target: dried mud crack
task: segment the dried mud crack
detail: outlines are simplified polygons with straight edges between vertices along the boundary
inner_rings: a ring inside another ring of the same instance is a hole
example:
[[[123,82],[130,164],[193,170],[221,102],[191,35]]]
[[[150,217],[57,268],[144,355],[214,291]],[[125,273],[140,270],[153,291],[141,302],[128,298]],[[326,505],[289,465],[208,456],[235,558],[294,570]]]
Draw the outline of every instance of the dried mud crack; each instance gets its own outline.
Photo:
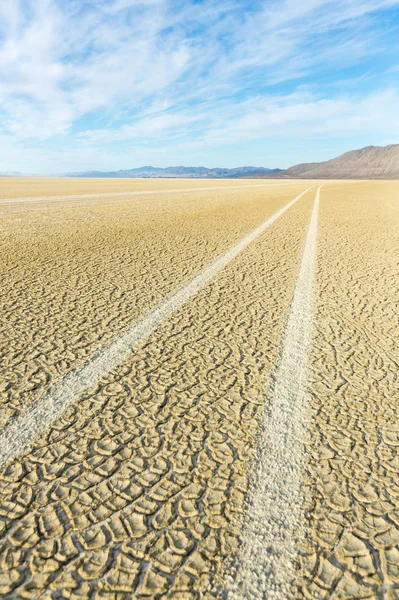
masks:
[[[301,271],[313,272],[313,310],[301,311],[314,321],[313,341],[304,341],[289,374],[308,369],[306,408],[299,421],[309,433],[276,458],[274,469],[300,445],[305,450],[286,478],[291,490],[301,490],[285,502],[290,543],[261,585],[244,577],[243,598],[286,597],[290,600],[313,598],[399,600],[399,512],[397,308],[399,260],[397,182],[324,183],[318,219],[317,267],[314,273],[304,251],[316,191],[305,194],[270,226],[164,318],[110,369],[100,371],[80,396],[33,435],[22,454],[4,465],[0,473],[0,596],[8,599],[75,600],[79,598],[117,600],[138,599],[223,600],[232,588],[226,581],[226,567],[242,557],[245,525],[250,517],[251,481],[263,473],[257,459],[263,433],[269,431],[264,447],[270,448],[286,413],[276,413],[279,373],[284,371],[284,349],[296,334],[289,329]],[[241,189],[241,182],[211,182],[215,190],[173,192],[176,181],[67,182],[62,190],[56,180],[6,180],[2,198],[41,197],[40,202],[1,204],[2,307],[0,422],[4,430],[36,408],[38,397],[84,367],[90,357],[108,347],[138,321],[213,265],[251,231],[267,221],[312,184],[303,182]],[[265,512],[255,514],[259,524],[274,508],[264,502]],[[277,488],[275,509],[283,504],[284,488]],[[303,398],[304,382],[287,392]],[[193,186],[193,182],[181,182],[181,189]],[[255,567],[260,557],[252,550]],[[271,484],[263,492],[272,495]]]
[[[165,300],[152,311],[134,323],[108,346],[94,354],[82,367],[66,376],[54,385],[28,409],[10,423],[0,435],[0,469],[12,459],[26,452],[31,448],[32,440],[46,430],[68,407],[70,403],[78,400],[81,394],[96,383],[98,379],[107,375],[126,358],[136,345],[146,340],[164,320],[182,307],[194,295],[205,286],[242,251],[273,224],[281,216],[306,194],[307,189],[275,213],[231,248],[179,290]]]

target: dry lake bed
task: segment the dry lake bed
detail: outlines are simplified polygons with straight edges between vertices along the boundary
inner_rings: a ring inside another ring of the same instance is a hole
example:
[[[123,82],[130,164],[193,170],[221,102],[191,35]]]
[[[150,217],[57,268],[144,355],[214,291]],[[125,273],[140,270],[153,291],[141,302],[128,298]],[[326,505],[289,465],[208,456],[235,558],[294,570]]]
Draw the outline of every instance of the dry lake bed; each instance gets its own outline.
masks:
[[[399,600],[399,181],[201,180],[0,179],[1,326],[0,341],[0,597],[5,599],[76,600],[174,599],[178,600],[351,599]]]

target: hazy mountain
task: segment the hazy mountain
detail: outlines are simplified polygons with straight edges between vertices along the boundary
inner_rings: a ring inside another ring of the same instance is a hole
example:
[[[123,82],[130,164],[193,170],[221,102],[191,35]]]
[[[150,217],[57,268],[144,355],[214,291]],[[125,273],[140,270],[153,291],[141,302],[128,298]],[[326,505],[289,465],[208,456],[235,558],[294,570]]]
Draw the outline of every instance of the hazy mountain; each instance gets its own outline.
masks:
[[[25,174],[15,171],[3,171],[5,172],[0,172],[0,177],[15,177],[24,176]]]
[[[174,178],[232,178],[247,177],[251,175],[263,175],[279,173],[282,169],[269,169],[261,167],[254,167],[250,166],[233,168],[232,169],[222,168],[190,167],[179,166],[175,167],[159,168],[148,166],[125,170],[107,172],[99,171],[95,171],[72,173],[68,174],[69,177],[84,177],[107,178],[141,178],[145,177]]]
[[[352,178],[395,178],[399,177],[399,144],[382,147],[371,146],[348,152],[334,159],[318,163],[305,163],[294,166],[286,170],[281,174],[283,177],[302,178],[335,178],[339,179]]]
[[[323,162],[307,163],[299,164],[286,170],[247,166],[229,169],[223,168],[187,167],[181,166],[162,168],[147,166],[131,169],[107,172],[99,171],[78,172],[66,174],[70,177],[119,178],[240,178],[244,177],[277,178],[341,179],[362,178],[399,178],[399,144],[393,144],[383,147],[371,146],[347,152],[339,157]],[[0,173],[0,176],[19,176],[23,174],[9,171]]]

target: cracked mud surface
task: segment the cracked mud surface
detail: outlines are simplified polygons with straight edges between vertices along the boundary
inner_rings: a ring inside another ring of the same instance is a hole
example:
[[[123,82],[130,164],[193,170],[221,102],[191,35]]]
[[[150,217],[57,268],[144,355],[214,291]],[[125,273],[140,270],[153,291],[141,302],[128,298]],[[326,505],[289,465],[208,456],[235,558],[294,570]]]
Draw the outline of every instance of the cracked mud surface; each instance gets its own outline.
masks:
[[[297,597],[313,598],[398,600],[399,594],[399,366],[398,340],[399,222],[398,183],[378,183],[368,182],[345,188],[341,185],[324,187],[321,207],[319,239],[318,293],[314,347],[310,363],[311,402],[314,413],[312,433],[308,448],[310,458],[308,519],[310,528],[309,545],[303,550],[300,592]]]
[[[1,363],[0,404],[0,427],[4,426],[43,390],[60,377],[84,362],[90,355],[143,314],[173,292],[238,240],[306,187],[303,183],[297,186],[270,191],[259,187],[254,190],[234,190],[148,197],[85,200],[56,203],[24,204],[0,206],[2,235],[1,240],[1,275],[0,306],[3,317],[3,325],[0,332]]]
[[[222,567],[238,548],[250,470],[256,450],[257,436],[268,400],[265,391],[280,349],[281,336],[296,280],[298,264],[314,196],[311,191],[211,282],[132,353],[131,358],[81,397],[35,444],[31,454],[9,464],[0,474],[0,596],[8,599],[207,599],[224,599]],[[399,573],[398,274],[398,183],[389,182],[333,183],[325,184],[321,195],[314,343],[310,361],[309,401],[313,412],[307,453],[309,464],[304,481],[307,494],[308,537],[299,548],[298,584],[292,598],[399,600]],[[9,270],[1,300],[7,319],[0,343],[4,353],[0,412],[2,425],[35,399],[36,395],[149,309],[310,184],[301,182],[294,187],[181,194],[177,197],[92,200],[2,207],[2,255]],[[60,191],[46,183],[48,196]],[[91,184],[87,188],[67,193],[91,193]]]
[[[38,440],[32,453],[2,471],[0,513],[3,525],[0,558],[0,592],[4,598],[132,598],[196,598],[205,593],[217,598],[210,590],[224,558],[233,552],[237,544],[249,464],[254,450],[258,425],[263,413],[265,384],[277,352],[284,318],[295,281],[296,263],[311,201],[310,195],[281,218],[278,226],[272,228],[223,271],[219,276],[132,354],[132,358],[70,408],[45,436]],[[240,227],[261,221],[287,201],[285,196],[266,203],[264,195],[248,205],[243,195],[233,206],[236,216],[242,204]],[[228,227],[228,211],[223,210],[223,227]]]

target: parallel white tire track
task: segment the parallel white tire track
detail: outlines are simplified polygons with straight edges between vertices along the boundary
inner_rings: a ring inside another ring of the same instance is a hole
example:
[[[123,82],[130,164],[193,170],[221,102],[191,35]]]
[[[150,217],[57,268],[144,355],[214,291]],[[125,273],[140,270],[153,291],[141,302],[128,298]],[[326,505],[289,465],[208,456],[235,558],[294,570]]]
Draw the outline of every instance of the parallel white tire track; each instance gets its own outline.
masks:
[[[144,341],[151,335],[160,323],[180,308],[199,291],[222,269],[259,236],[312,188],[308,188],[274,214],[191,280],[188,284],[166,299],[156,308],[134,323],[106,347],[96,353],[81,367],[65,376],[55,383],[38,399],[7,426],[0,435],[0,468],[13,459],[29,451],[35,438],[47,430],[54,421],[61,416],[70,404],[78,400],[80,395],[124,361],[135,346]]]
[[[285,600],[290,597],[290,587],[295,579],[295,566],[297,542],[303,537],[303,524],[301,487],[304,464],[304,444],[309,413],[306,397],[307,377],[307,363],[312,341],[312,312],[313,282],[316,262],[317,225],[321,186],[317,191],[298,274],[294,294],[282,339],[279,361],[269,395],[271,405],[267,409],[259,441],[258,454],[249,491],[247,509],[243,530],[242,545],[228,578],[226,595],[229,600],[247,600],[272,599]]]

